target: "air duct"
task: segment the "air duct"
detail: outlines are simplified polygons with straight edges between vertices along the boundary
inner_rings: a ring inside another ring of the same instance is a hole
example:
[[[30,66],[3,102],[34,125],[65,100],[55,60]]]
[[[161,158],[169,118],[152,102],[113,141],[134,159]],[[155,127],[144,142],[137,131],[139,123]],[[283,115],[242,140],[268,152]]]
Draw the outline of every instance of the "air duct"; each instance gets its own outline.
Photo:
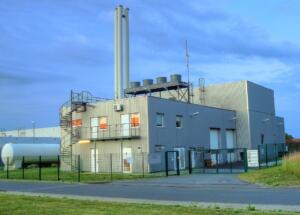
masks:
[[[115,47],[114,52],[114,62],[114,81],[115,99],[119,99],[123,97],[123,87],[128,89],[129,85],[129,25],[128,14],[129,10],[127,7],[124,11],[122,5],[116,7],[115,12],[114,38]],[[124,19],[124,43],[123,40],[123,17]],[[124,76],[123,74],[123,54],[124,56],[124,61],[125,59],[124,66]],[[126,79],[124,80],[123,81],[123,76]],[[123,48],[123,42],[124,44],[124,51]]]

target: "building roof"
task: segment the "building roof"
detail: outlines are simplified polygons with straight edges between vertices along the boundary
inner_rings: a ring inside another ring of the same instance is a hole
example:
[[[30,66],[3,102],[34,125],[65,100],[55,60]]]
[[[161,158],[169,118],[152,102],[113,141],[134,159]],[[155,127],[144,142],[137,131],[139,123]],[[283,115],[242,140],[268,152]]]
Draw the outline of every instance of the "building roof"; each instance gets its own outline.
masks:
[[[295,143],[300,144],[300,139],[288,139],[287,138],[286,143]]]

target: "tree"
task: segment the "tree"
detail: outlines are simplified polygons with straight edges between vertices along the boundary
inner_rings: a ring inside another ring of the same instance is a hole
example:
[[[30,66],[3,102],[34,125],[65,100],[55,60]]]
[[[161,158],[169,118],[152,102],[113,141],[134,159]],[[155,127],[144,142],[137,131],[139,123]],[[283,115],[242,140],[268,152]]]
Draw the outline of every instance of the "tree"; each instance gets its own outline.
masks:
[[[290,140],[295,138],[291,135],[287,133],[286,132],[285,137],[287,140]]]

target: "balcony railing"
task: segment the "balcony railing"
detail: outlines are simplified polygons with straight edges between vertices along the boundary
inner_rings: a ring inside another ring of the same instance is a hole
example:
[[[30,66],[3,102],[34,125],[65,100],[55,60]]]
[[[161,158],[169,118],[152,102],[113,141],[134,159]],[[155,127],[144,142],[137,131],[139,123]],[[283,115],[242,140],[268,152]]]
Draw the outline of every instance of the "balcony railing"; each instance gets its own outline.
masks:
[[[134,126],[130,124],[116,124],[114,125],[107,125],[106,128],[94,127],[81,127],[73,128],[74,136],[75,136],[79,139],[98,140],[108,140],[129,139],[135,139],[140,138],[141,134],[140,133],[140,127]]]

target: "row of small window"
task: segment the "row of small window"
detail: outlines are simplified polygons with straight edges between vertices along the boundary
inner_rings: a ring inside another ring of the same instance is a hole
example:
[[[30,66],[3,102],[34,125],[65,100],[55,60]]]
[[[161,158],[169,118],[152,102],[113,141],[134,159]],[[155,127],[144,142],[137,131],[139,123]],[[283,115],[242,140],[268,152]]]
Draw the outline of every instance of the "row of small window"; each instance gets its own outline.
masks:
[[[130,124],[131,127],[139,127],[140,125],[140,114],[138,113],[134,113],[130,114],[125,114],[121,115],[121,120],[120,118],[121,123],[120,123],[121,125]],[[90,126],[93,127],[98,127],[101,129],[99,130],[104,130],[108,128],[108,118],[107,116],[104,116],[100,117],[92,117],[90,122]]]
[[[165,124],[164,113],[156,113],[156,126],[159,127],[165,127]],[[182,115],[176,115],[176,117],[175,124],[176,128],[182,128],[182,119],[183,119]]]

